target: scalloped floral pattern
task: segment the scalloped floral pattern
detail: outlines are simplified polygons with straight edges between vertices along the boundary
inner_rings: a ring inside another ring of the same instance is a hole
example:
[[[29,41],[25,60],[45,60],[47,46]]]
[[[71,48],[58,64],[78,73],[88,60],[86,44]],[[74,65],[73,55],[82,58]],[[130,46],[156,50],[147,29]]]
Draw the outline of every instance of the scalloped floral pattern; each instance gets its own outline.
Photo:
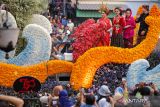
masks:
[[[11,64],[22,65],[30,65],[34,64],[39,63],[42,61],[48,61],[50,57],[51,49],[51,38],[47,30],[40,26],[35,24],[30,24],[26,26],[23,32],[23,37],[25,37],[27,41],[27,45],[25,49],[17,56],[8,60],[7,62]]]
[[[48,30],[49,33],[52,33],[52,29],[51,25],[49,21],[46,17],[43,16],[38,14],[34,14],[32,18],[31,19],[30,25],[31,24],[37,24],[43,27]]]
[[[27,45],[26,47],[18,56],[14,57],[14,51],[13,51],[9,53],[10,57],[10,59],[6,60],[5,58],[5,54],[4,52],[0,52],[1,55],[0,58],[1,61],[4,62],[11,64],[22,65],[30,65],[34,64],[39,63],[42,61],[46,61],[50,59],[51,47],[51,38],[49,33],[52,30],[51,25],[48,19],[45,17],[41,15],[35,14],[31,20],[31,22],[29,23],[35,23],[33,24],[29,24],[29,25],[25,27],[23,32],[23,36],[27,41]]]

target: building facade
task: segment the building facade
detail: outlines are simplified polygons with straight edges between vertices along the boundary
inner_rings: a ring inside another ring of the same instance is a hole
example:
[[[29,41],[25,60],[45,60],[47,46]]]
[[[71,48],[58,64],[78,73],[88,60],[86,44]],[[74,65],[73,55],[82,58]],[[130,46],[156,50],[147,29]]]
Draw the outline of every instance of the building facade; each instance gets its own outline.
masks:
[[[101,15],[98,11],[100,7],[102,4],[102,0],[77,0],[77,7],[76,16],[79,17],[83,17],[87,18],[85,17],[92,18],[97,18],[101,17]],[[146,4],[144,5],[149,5],[151,7],[154,3],[158,3],[159,5],[159,0],[103,0],[103,3],[106,4],[109,9],[112,10],[116,7],[121,7],[122,9],[131,8],[133,12],[133,15],[136,15],[137,10],[139,7],[140,6]],[[113,18],[114,16],[114,15],[112,12],[109,16],[109,18]]]

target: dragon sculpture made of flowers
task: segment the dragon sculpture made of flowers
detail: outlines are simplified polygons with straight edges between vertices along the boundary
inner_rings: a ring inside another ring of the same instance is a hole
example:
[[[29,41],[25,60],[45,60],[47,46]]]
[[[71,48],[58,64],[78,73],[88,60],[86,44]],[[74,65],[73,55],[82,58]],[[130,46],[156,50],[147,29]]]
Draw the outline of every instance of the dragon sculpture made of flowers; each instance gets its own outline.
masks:
[[[0,71],[1,69],[0,78],[0,85],[11,87],[14,81],[18,78],[24,76],[31,76],[36,78],[40,80],[40,82],[44,82],[47,77],[58,73],[71,73],[71,77],[70,81],[73,86],[74,89],[77,90],[82,87],[87,88],[91,87],[92,86],[92,82],[97,69],[101,66],[105,64],[110,62],[122,64],[127,63],[125,64],[130,64],[134,61],[148,57],[150,54],[154,49],[158,41],[160,30],[160,14],[158,6],[154,4],[150,11],[150,15],[146,18],[146,22],[149,26],[149,30],[147,34],[146,39],[141,43],[135,47],[130,49],[127,49],[115,47],[100,47],[92,48],[84,53],[82,56],[81,55],[73,65],[73,63],[64,61],[58,60],[45,61],[34,65],[26,66],[18,66],[10,64],[0,63]],[[27,31],[28,30],[34,25],[28,25],[26,28],[26,33],[23,34],[29,34]],[[38,33],[39,30],[37,29],[33,34]],[[41,28],[40,26],[39,29]]]

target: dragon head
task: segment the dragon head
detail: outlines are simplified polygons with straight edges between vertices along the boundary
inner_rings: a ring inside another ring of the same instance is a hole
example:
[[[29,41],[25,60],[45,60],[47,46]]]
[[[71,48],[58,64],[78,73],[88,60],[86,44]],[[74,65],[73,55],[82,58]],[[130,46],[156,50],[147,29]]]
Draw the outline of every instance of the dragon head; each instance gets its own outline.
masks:
[[[154,30],[158,30],[159,32],[160,28],[159,26],[160,24],[160,12],[157,4],[154,4],[150,10],[149,16],[147,17],[145,21],[146,21],[146,22],[149,26],[150,28]],[[154,28],[153,29],[153,27],[154,27]]]

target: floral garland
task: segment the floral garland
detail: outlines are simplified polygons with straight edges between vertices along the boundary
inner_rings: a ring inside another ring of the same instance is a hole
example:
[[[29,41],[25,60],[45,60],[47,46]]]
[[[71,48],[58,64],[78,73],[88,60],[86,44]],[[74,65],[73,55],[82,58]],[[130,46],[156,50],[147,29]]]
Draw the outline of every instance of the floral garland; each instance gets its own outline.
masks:
[[[150,66],[149,62],[148,61],[144,59],[139,59],[141,60],[138,60],[134,62],[130,65],[129,70],[127,74],[127,79],[128,87],[131,88],[132,88],[137,84],[141,82],[148,82],[146,83],[152,82],[158,86],[159,89],[160,87],[160,77],[159,79],[160,73],[160,64],[156,66],[156,67],[151,70],[147,70]]]
[[[70,73],[72,69],[73,65],[72,63],[58,60],[59,61],[55,61],[43,62],[42,63],[30,66],[22,66],[22,67],[10,64],[0,63],[0,71],[1,69],[0,78],[1,78],[0,81],[0,85],[3,86],[12,87],[13,84],[16,79],[24,76],[31,76],[38,79],[41,83],[45,82],[45,80],[49,75],[53,75],[59,73]]]
[[[134,48],[130,49],[126,49],[115,47],[101,47],[93,48],[89,50],[78,59],[74,65],[71,76],[71,83],[74,84],[73,88],[76,89],[78,89],[82,87],[89,88],[92,84],[93,79],[96,71],[99,67],[105,64],[110,62],[119,63],[127,63],[129,64],[136,60],[143,58],[146,58],[152,52],[156,45],[159,37],[158,36],[160,32],[160,19],[159,15],[158,6],[157,5],[153,5],[153,6],[151,9],[150,14],[151,15],[146,18],[146,22],[149,26],[149,31],[148,31],[146,39],[144,41]]]

